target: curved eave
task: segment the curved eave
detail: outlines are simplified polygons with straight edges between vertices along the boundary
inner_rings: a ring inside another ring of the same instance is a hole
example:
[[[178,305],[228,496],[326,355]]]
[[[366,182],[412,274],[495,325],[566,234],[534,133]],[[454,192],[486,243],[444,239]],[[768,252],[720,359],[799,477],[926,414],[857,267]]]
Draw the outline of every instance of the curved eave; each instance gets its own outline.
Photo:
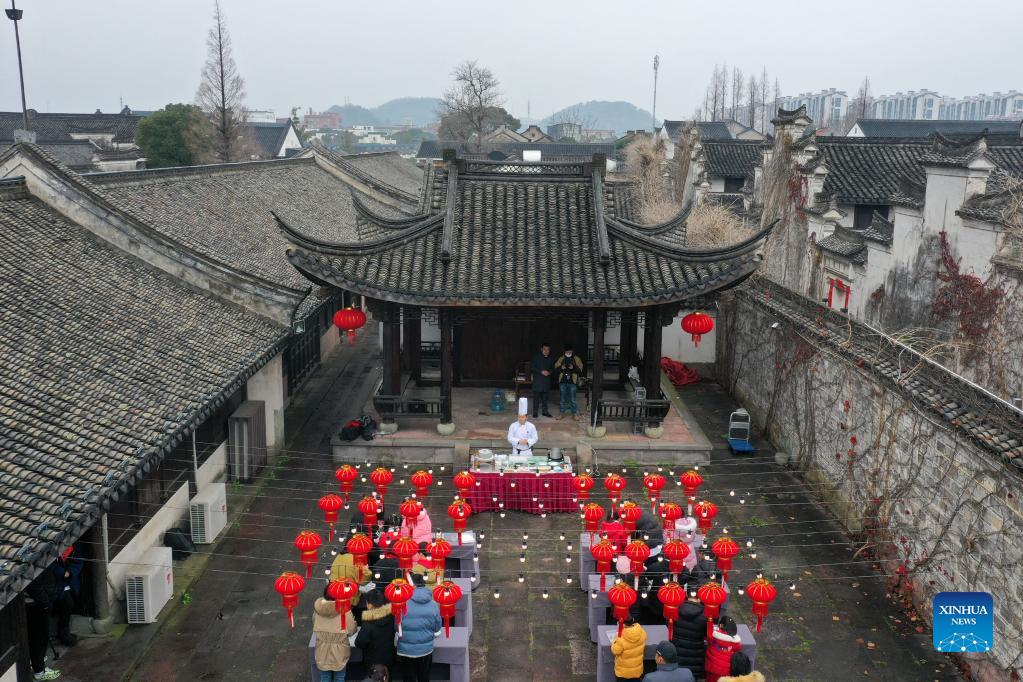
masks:
[[[431,217],[429,213],[413,214],[409,214],[401,218],[390,218],[380,215],[368,206],[364,201],[361,194],[355,191],[351,191],[351,196],[355,210],[360,217],[381,228],[396,229],[406,228]]]
[[[398,246],[407,241],[424,235],[437,228],[443,223],[444,215],[440,214],[428,217],[404,229],[394,229],[392,233],[374,239],[357,242],[333,242],[316,239],[291,226],[275,212],[270,211],[290,243],[307,250],[333,256],[358,256],[371,254]]]
[[[623,218],[609,219],[609,222],[616,222],[641,234],[654,235],[662,234],[669,231],[677,228],[687,220],[693,207],[693,202],[691,200],[685,203],[680,210],[675,215],[660,223],[647,225]]]
[[[776,219],[763,229],[742,242],[724,247],[715,247],[703,249],[683,248],[654,239],[617,221],[608,221],[608,231],[618,238],[639,248],[663,254],[674,259],[686,262],[711,262],[756,252],[761,248],[773,229],[780,219]]]

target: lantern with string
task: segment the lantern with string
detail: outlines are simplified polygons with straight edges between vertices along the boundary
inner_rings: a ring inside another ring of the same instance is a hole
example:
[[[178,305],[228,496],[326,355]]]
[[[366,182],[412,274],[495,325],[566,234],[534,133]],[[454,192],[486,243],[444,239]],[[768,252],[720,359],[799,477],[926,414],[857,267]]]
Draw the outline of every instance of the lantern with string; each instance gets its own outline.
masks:
[[[438,536],[427,546],[427,550],[432,558],[434,570],[440,579],[444,574],[446,558],[452,553],[453,549],[448,541],[445,540],[442,536]]]
[[[757,632],[761,632],[762,620],[768,616],[769,606],[772,601],[776,599],[777,595],[777,589],[766,579],[759,575],[756,579],[747,585],[746,591],[753,603],[752,613],[757,617]]]
[[[622,635],[624,621],[629,618],[629,613],[630,607],[637,601],[637,594],[635,590],[624,582],[618,582],[608,591],[607,595],[608,599],[614,608],[614,617],[618,622],[618,629],[617,633],[619,637]]]
[[[634,540],[627,545],[625,549],[625,553],[630,562],[630,572],[634,577],[634,588],[638,589],[639,578],[645,571],[645,562],[650,556],[651,551],[648,545],[641,540]]]
[[[695,311],[684,316],[681,322],[681,326],[682,330],[691,335],[694,346],[699,346],[702,335],[709,333],[714,328],[714,320],[708,315],[699,311]]]
[[[399,507],[399,513],[404,518],[409,530],[410,534],[414,534],[415,528],[419,515],[423,509],[423,504],[418,499],[409,497],[405,499]]]
[[[356,308],[351,307],[347,307],[336,312],[333,317],[333,324],[346,334],[350,345],[354,345],[356,335],[356,331],[365,325],[367,318],[364,312]]]
[[[456,474],[453,481],[454,485],[458,492],[459,496],[464,499],[468,497],[476,485],[476,478],[469,472],[464,470]]]
[[[391,550],[398,560],[399,568],[407,574],[411,571],[414,557],[419,551],[418,545],[410,536],[399,536],[391,547]]]
[[[636,525],[643,512],[641,508],[632,501],[624,501],[618,511],[626,531],[631,534],[636,531]]]
[[[696,518],[699,529],[706,535],[711,530],[713,523],[713,519],[718,515],[718,507],[712,502],[704,500],[695,505],[693,510]]]
[[[286,609],[291,627],[294,627],[293,609],[298,605],[298,596],[304,588],[306,582],[301,575],[292,571],[285,571],[275,580],[274,589],[282,596],[282,606]]]
[[[361,532],[357,532],[350,537],[346,544],[346,549],[353,557],[353,565],[357,567],[359,571],[359,582],[362,583],[364,570],[368,565],[368,553],[373,550],[373,542],[369,536]]]
[[[448,507],[447,512],[450,518],[453,520],[454,528],[457,534],[458,546],[462,546],[462,534],[465,530],[467,526],[467,520],[472,512],[471,507],[464,499],[456,498]]]
[[[345,464],[336,469],[335,476],[340,485],[340,491],[345,497],[345,501],[350,500],[350,496],[353,489],[354,482],[359,476],[358,470],[349,464]]]
[[[685,561],[690,553],[690,548],[682,539],[674,538],[665,542],[662,547],[662,553],[669,563],[669,571],[673,576],[674,579],[685,570]]]
[[[648,496],[651,502],[651,510],[655,511],[661,492],[667,482],[665,478],[661,473],[654,472],[644,475],[643,484],[647,491]]]
[[[669,581],[660,587],[657,594],[658,600],[663,604],[663,610],[662,614],[667,623],[669,641],[673,639],[673,622],[679,618],[679,607],[686,602],[686,592],[677,582]]]
[[[721,537],[712,544],[711,550],[715,556],[717,569],[723,573],[723,581],[727,583],[728,573],[732,567],[732,562],[739,553],[740,549],[736,542],[726,535]]]
[[[406,604],[412,597],[415,591],[413,586],[405,580],[400,578],[396,578],[389,583],[385,589],[385,597],[391,604],[391,608],[398,631],[399,636],[401,636],[401,618],[405,613],[407,608]]]
[[[306,529],[299,532],[294,542],[295,547],[300,551],[300,559],[306,567],[306,578],[311,577],[312,569],[318,560],[318,551],[322,543],[321,537],[313,530]]]
[[[333,493],[329,493],[319,498],[318,505],[324,515],[324,520],[329,527],[328,542],[332,542],[337,521],[339,517],[339,511],[343,504],[343,499],[338,495]]]
[[[693,504],[698,494],[698,491],[703,482],[702,476],[695,470],[691,469],[683,473],[680,479],[686,497],[688,501],[688,514],[692,516],[693,508]]]
[[[346,626],[346,614],[351,610],[351,601],[359,592],[359,584],[350,578],[346,577],[339,580],[332,580],[328,583],[327,590],[328,595],[334,600],[336,611],[341,617],[341,621],[342,631]]]
[[[606,575],[611,570],[611,566],[616,554],[614,546],[607,538],[602,538],[599,542],[590,545],[590,552],[596,563],[596,569],[600,575],[600,592],[606,591]]]
[[[659,515],[662,518],[663,528],[666,533],[673,533],[675,529],[675,522],[683,516],[683,511],[680,505],[674,502],[660,502]]]
[[[377,499],[371,496],[367,495],[358,503],[357,507],[363,516],[363,525],[368,529],[377,524],[379,508]]]
[[[384,467],[377,467],[370,475],[371,482],[376,486],[376,490],[382,500],[385,497],[389,486],[393,480],[393,473],[388,469]]]
[[[594,502],[590,502],[585,505],[582,514],[585,529],[591,536],[599,530],[599,523],[603,520],[605,512],[602,506]]]
[[[697,596],[704,607],[704,614],[707,619],[707,638],[710,639],[712,635],[713,625],[714,621],[720,613],[720,609],[727,599],[727,593],[717,581],[711,580],[699,587],[697,591]]]
[[[433,482],[433,476],[428,471],[420,470],[413,474],[410,480],[412,484],[415,488],[417,497],[422,498],[426,498],[429,493],[429,488]]]
[[[441,618],[443,619],[446,637],[450,639],[450,622],[455,614],[455,609],[458,602],[462,597],[462,592],[460,587],[449,580],[444,580],[433,589],[433,599],[438,604]]]
[[[605,478],[603,483],[608,493],[612,506],[616,506],[621,497],[622,492],[626,486],[626,481],[621,475],[614,473],[609,473]]]
[[[573,477],[572,481],[572,485],[576,492],[577,501],[585,501],[589,499],[589,492],[594,486],[594,479],[589,475],[584,472]]]

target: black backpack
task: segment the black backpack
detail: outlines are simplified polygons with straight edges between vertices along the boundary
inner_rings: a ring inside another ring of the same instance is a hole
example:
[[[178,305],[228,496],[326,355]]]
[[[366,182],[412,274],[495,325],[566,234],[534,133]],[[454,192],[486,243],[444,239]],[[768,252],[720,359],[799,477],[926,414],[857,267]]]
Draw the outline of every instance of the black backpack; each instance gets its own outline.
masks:
[[[189,534],[182,529],[177,527],[166,530],[164,537],[164,546],[172,548],[172,558],[175,560],[185,559],[197,550]]]

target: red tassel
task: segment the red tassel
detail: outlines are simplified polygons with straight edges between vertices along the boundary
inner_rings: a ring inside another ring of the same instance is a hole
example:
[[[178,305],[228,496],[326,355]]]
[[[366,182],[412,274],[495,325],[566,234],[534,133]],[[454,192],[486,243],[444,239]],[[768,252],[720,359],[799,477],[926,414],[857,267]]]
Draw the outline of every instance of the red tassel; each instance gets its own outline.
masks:
[[[346,614],[345,612],[341,612],[341,620],[342,630],[346,630]]]
[[[756,631],[759,633],[761,632],[762,621],[762,617],[758,615],[757,620],[757,627]]]
[[[621,638],[623,631],[624,621],[620,619],[619,619],[618,623],[618,627],[617,636]]]

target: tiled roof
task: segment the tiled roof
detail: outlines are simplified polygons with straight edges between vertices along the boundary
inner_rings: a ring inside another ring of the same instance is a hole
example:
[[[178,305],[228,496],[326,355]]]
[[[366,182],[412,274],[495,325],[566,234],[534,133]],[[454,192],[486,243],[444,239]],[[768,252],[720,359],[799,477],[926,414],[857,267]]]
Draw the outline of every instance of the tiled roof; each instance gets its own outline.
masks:
[[[1017,177],[1000,170],[995,170],[989,178],[985,192],[969,198],[956,213],[961,217],[993,223],[1003,223],[1006,219],[1006,215],[1013,192],[1012,187],[1016,193],[1023,191],[1023,177]]]
[[[761,162],[761,153],[763,146],[762,141],[732,140],[702,142],[702,152],[705,159],[705,169],[708,175],[718,177],[734,177],[753,178],[754,170]]]
[[[492,151],[500,151],[508,156],[514,154],[521,158],[521,152],[528,150],[541,150],[543,160],[547,160],[551,157],[568,158],[579,160],[589,160],[593,154],[602,153],[608,158],[614,158],[615,144],[611,142],[605,143],[573,143],[516,142],[512,143],[483,144],[483,154]],[[453,149],[461,156],[476,152],[474,148],[459,141],[441,140],[423,140],[416,155],[419,159],[442,159],[444,149]]]
[[[95,521],[99,514],[265,363],[276,354],[287,337],[287,330],[265,319],[203,293],[105,243],[80,226],[69,222],[29,195],[20,180],[0,180],[0,356],[0,519],[0,606]]]
[[[824,162],[828,170],[824,185],[824,194],[833,195],[839,203],[866,204],[888,204],[892,195],[900,188],[900,179],[905,177],[917,182],[924,182],[925,175],[920,160],[930,147],[929,140],[899,140],[868,138],[823,137],[816,140],[824,156]]]
[[[96,113],[92,114],[41,113],[29,109],[29,128],[37,134],[37,142],[67,142],[72,140],[72,134],[102,133],[113,134],[113,143],[133,143],[138,122],[143,118],[133,114],[127,109],[121,113],[113,114]],[[23,128],[23,116],[20,112],[0,112],[0,141],[9,144],[13,141],[14,130]]]
[[[913,138],[926,138],[936,132],[948,135],[976,135],[987,131],[993,134],[1003,133],[1020,135],[1022,121],[960,120],[900,120],[878,119],[860,119],[856,123],[866,137]]]
[[[719,122],[696,122],[696,127],[700,140],[704,141],[713,140],[732,140],[733,136],[726,123],[718,121]]]
[[[241,126],[251,133],[261,152],[261,157],[265,159],[277,158],[280,153],[290,130],[293,125],[290,121],[286,123],[252,122],[245,122]]]
[[[668,137],[674,142],[679,142],[682,133],[689,122],[682,120],[666,120],[663,121],[663,128]]]
[[[875,210],[872,215],[872,220],[871,225],[864,229],[863,234],[864,239],[889,246],[893,243],[894,226],[893,222],[888,220]]]
[[[413,161],[403,158],[395,152],[343,155],[316,146],[316,153],[324,155],[332,161],[348,170],[356,177],[373,187],[409,204],[418,204],[423,190],[424,171]]]
[[[38,143],[37,146],[44,150],[72,170],[83,172],[94,169],[93,162],[94,156],[98,156],[98,149],[90,140],[73,141],[63,142]],[[0,154],[12,145],[0,143]]]
[[[817,243],[817,247],[832,254],[851,261],[856,264],[863,265],[866,261],[866,250],[863,231],[838,225],[834,233],[824,238]]]

